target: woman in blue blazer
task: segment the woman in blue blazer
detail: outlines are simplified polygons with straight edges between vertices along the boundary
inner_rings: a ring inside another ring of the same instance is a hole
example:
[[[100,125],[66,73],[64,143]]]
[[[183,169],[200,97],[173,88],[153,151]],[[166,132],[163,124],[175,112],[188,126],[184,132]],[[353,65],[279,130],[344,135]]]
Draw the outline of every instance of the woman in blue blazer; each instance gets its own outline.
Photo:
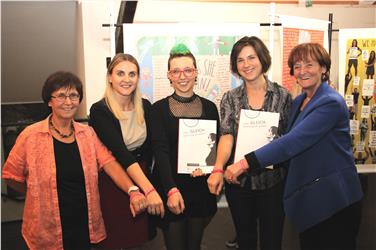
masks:
[[[287,216],[293,224],[297,226],[299,232],[301,248],[305,250],[318,249],[356,249],[356,239],[360,223],[361,211],[360,201],[363,195],[353,157],[349,132],[349,126],[348,109],[342,97],[328,85],[329,73],[331,64],[330,57],[321,45],[312,43],[299,44],[292,50],[288,60],[291,75],[295,77],[303,92],[293,102],[286,134],[263,147],[246,155],[245,158],[227,168],[225,174],[226,181],[230,183],[239,183],[238,176],[247,175],[261,168],[289,160],[289,166],[284,195],[284,208]]]

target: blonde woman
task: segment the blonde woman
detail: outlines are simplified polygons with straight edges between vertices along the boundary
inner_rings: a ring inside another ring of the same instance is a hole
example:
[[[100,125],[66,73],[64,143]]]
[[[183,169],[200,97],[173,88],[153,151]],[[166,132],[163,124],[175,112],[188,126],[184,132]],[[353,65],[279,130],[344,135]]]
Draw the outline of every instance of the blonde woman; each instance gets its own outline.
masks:
[[[90,119],[89,123],[94,129],[102,141],[111,151],[135,183],[140,186],[148,201],[148,213],[164,217],[164,208],[160,197],[147,178],[149,174],[152,160],[152,154],[149,137],[149,112],[151,105],[148,100],[142,99],[138,85],[140,69],[137,60],[129,54],[117,54],[108,65],[106,91],[103,99],[91,106],[90,113]],[[146,213],[134,217],[129,208],[129,198],[118,189],[104,172],[99,178],[99,186],[103,216],[108,236],[106,240],[100,243],[100,247],[107,249],[121,249],[139,246],[155,236],[155,231],[150,229]],[[127,192],[136,192],[140,189],[135,184]]]

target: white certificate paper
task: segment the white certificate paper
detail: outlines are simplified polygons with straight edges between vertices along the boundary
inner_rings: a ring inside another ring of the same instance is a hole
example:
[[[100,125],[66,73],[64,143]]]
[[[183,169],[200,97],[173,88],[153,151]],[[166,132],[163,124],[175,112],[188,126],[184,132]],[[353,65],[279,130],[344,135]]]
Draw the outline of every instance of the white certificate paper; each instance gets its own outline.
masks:
[[[217,122],[214,120],[186,119],[179,119],[179,131],[178,154],[178,163],[177,170],[179,174],[191,174],[195,169],[200,168],[205,173],[211,173],[215,162],[216,154],[216,142]]]
[[[249,153],[265,145],[278,137],[278,130],[279,118],[280,114],[278,113],[258,111],[249,110],[241,109],[238,131],[235,152],[234,163],[244,158],[244,155]]]

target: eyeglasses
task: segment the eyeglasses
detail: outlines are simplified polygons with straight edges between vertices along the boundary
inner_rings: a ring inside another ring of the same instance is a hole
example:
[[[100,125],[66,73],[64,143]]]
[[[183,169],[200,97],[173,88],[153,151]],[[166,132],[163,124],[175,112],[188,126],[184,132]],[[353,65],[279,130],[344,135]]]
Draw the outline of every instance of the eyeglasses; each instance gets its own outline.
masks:
[[[51,98],[56,98],[57,101],[61,102],[65,102],[66,98],[68,98],[73,102],[75,102],[79,100],[80,96],[79,94],[74,93],[68,94],[70,95],[66,95],[62,93],[56,96],[51,96]]]
[[[183,73],[185,77],[192,77],[196,71],[196,69],[192,68],[186,68],[182,70],[178,69],[173,69],[169,71],[169,74],[174,78],[179,78],[181,74],[182,73]]]

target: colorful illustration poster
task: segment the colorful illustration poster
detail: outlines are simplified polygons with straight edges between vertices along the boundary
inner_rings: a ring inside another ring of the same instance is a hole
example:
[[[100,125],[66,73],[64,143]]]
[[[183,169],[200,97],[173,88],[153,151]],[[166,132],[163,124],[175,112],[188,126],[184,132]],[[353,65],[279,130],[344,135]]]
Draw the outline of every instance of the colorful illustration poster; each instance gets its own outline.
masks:
[[[198,71],[197,83],[194,89],[195,93],[216,103],[218,107],[223,94],[227,91],[237,86],[241,83],[240,79],[233,77],[230,71],[230,60],[229,56],[233,45],[237,40],[246,35],[249,36],[253,35],[259,36],[259,24],[238,23],[224,24],[214,24],[178,23],[176,24],[124,24],[123,28],[124,32],[124,53],[128,53],[134,55],[137,59],[140,65],[140,85],[143,96],[153,102],[163,98],[171,94],[173,90],[167,77],[167,68],[169,53],[170,49],[177,43],[183,43],[187,45],[196,58]]]
[[[376,47],[376,29],[346,29],[340,30],[339,37],[339,76],[340,82],[339,89],[341,94],[345,96],[353,95],[353,103],[348,102],[349,112],[353,112],[352,119],[358,121],[358,127],[352,126],[352,130],[356,129],[359,131],[352,131],[352,140],[355,162],[359,165],[364,165],[373,164],[373,160],[376,149],[376,127],[375,100],[376,96],[375,89],[375,65],[376,61],[375,57]],[[376,164],[374,168],[376,171]]]

